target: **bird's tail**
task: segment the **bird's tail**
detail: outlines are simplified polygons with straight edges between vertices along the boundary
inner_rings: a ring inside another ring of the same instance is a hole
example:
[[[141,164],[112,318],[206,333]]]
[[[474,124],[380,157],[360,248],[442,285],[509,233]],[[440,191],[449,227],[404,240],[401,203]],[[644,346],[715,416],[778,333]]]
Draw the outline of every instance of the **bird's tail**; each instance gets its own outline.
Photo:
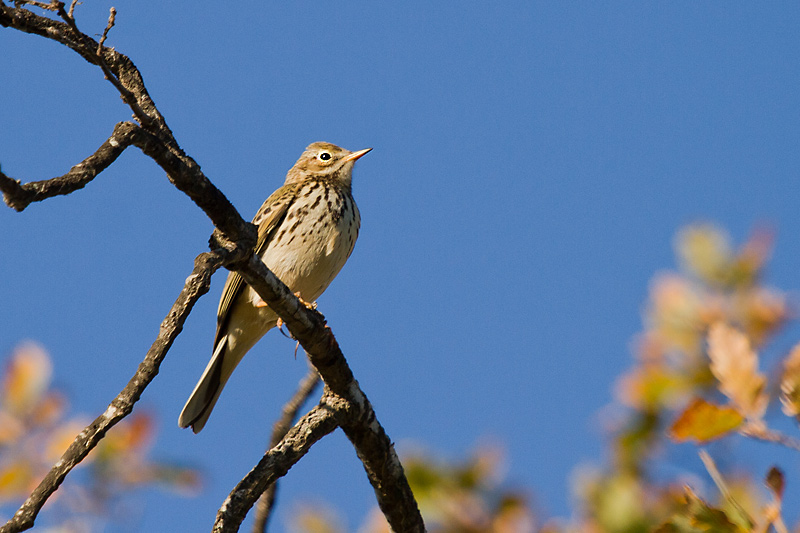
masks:
[[[179,426],[183,428],[191,426],[194,433],[198,433],[205,425],[219,397],[221,392],[233,369],[227,372],[224,371],[224,363],[226,356],[231,357],[228,347],[227,334],[220,339],[210,360],[200,379],[192,392],[179,417]]]

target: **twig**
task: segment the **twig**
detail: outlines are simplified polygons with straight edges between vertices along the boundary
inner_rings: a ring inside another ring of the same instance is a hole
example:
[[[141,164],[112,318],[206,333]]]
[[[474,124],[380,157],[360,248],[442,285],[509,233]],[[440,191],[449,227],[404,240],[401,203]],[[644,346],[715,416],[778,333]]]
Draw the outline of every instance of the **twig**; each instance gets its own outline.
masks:
[[[156,108],[145,88],[140,74],[129,58],[112,49],[105,47],[98,50],[99,43],[77,29],[73,19],[69,18],[64,22],[37,15],[24,8],[14,8],[0,3],[0,25],[14,28],[27,33],[36,34],[61,43],[80,54],[86,61],[100,66],[105,76],[115,87],[140,123],[151,130],[171,134],[163,118]],[[50,11],[58,11],[59,3],[47,4]],[[62,11],[64,3],[60,3]]]
[[[296,391],[291,399],[284,406],[279,420],[274,424],[270,444],[270,449],[278,445],[288,432],[297,416],[300,409],[317,388],[320,382],[319,375],[312,367],[308,373],[300,382]],[[276,479],[266,490],[257,501],[254,520],[252,529],[253,533],[264,533],[273,508],[274,508],[278,483]]]
[[[68,13],[68,17],[74,21],[74,12],[76,5],[80,2],[77,0],[72,0]]]
[[[107,25],[103,32],[98,44],[97,55],[102,58],[102,52],[103,46],[107,38],[110,29],[115,25],[116,9],[113,7],[111,7]]]
[[[71,27],[77,32],[79,32],[76,22],[73,15],[75,5],[78,0],[74,0],[70,6],[69,12],[64,11],[64,2],[57,2],[58,6],[58,15]]]
[[[32,527],[36,517],[44,504],[60,485],[71,470],[84,459],[105,435],[107,431],[130,413],[146,387],[156,377],[160,365],[173,342],[182,329],[184,323],[197,300],[209,290],[211,275],[223,264],[223,256],[213,253],[203,253],[196,258],[194,268],[187,280],[180,294],[162,323],[159,334],[135,373],[126,386],[114,399],[103,414],[98,417],[79,434],[59,460],[10,520],[0,528],[0,533],[18,532]]]
[[[744,436],[753,438],[764,441],[782,445],[789,448],[800,451],[800,440],[784,434],[776,430],[772,430],[768,428],[763,424],[753,423],[748,423],[739,430],[739,433]]]
[[[701,449],[698,453],[706,469],[723,497],[741,517],[747,519],[747,521],[752,522],[748,514],[740,504],[736,500],[733,496],[722,475],[711,457],[705,449]]]
[[[65,195],[80,189],[85,186],[117,159],[124,150],[133,143],[134,137],[139,127],[127,121],[116,125],[110,137],[90,156],[71,168],[69,172],[61,176],[47,180],[32,182],[24,184],[7,176],[0,171],[0,190],[3,194],[3,198],[6,204],[18,211],[24,210],[30,203],[40,201],[58,195]]]
[[[21,3],[34,6],[40,8],[44,10],[56,12],[58,10],[58,6],[59,2],[55,1],[48,3],[41,2],[36,0],[23,0],[19,3]]]

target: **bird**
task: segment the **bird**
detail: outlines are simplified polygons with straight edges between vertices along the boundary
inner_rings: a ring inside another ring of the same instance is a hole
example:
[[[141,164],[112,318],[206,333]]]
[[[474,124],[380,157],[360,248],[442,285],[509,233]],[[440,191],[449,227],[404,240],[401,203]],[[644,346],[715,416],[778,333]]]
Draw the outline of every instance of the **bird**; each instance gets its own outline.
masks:
[[[360,227],[360,214],[353,197],[351,183],[354,163],[373,148],[352,152],[330,143],[316,142],[309,145],[287,174],[284,184],[266,199],[252,221],[258,228],[258,238],[255,251],[267,267],[303,301],[314,302],[335,278],[353,251]],[[238,273],[232,271],[228,275],[219,304],[212,357],[179,416],[179,427],[191,427],[194,433],[201,431],[206,424],[224,386],[243,357],[267,332],[278,324],[279,317],[244,281]]]

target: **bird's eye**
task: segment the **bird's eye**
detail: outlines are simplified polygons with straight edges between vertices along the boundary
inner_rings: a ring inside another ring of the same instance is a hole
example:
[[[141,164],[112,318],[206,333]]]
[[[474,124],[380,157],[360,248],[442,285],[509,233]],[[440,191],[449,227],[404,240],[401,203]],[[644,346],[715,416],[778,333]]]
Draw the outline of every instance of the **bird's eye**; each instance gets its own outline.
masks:
[[[331,159],[331,154],[327,152],[323,152],[318,156],[320,160],[325,161],[327,161]]]

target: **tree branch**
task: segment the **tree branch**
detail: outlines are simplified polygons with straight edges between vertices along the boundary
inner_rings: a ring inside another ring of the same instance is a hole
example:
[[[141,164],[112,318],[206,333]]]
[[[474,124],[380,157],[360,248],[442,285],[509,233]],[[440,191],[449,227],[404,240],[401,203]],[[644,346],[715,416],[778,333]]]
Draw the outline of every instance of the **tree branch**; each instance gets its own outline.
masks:
[[[424,524],[392,444],[377,420],[371,405],[355,380],[336,340],[321,314],[306,308],[252,251],[256,241],[255,227],[245,222],[223,194],[211,183],[194,160],[183,152],[146,90],[141,75],[129,58],[79,32],[72,16],[73,4],[65,17],[62,2],[48,3],[67,23],[36,15],[21,7],[10,7],[0,0],[0,25],[43,36],[62,43],[102,69],[141,124],[122,123],[98,151],[61,177],[25,185],[0,174],[0,185],[7,203],[16,208],[58,194],[66,194],[82,187],[116,159],[126,146],[134,144],[164,169],[170,181],[204,210],[216,227],[210,243],[213,252],[198,256],[193,273],[161,328],[161,332],[134,376],[105,412],[81,433],[13,518],[0,532],[21,530],[30,527],[44,502],[58,487],[70,470],[87,455],[109,428],[128,414],[146,386],[155,376],[161,362],[197,298],[208,290],[208,278],[221,265],[236,271],[284,321],[295,338],[299,340],[327,387],[322,403],[303,418],[237,487],[219,511],[216,529],[235,530],[263,491],[303,456],[314,442],[340,425],[356,449],[374,489],[381,509],[395,532],[424,532]],[[114,137],[119,132],[125,133],[125,146]]]
[[[132,61],[126,56],[102,45],[84,33],[78,31],[73,18],[68,15],[64,22],[37,15],[22,7],[10,7],[0,1],[0,25],[13,28],[24,32],[39,35],[58,42],[77,52],[89,63],[100,66],[108,80],[117,88],[123,100],[132,110],[136,119],[144,126],[154,131],[162,131],[171,138],[172,134],[146,90],[141,76]],[[63,13],[63,2],[53,2],[44,8]]]
[[[131,131],[131,143],[138,147],[162,167],[173,184],[191,198],[209,217],[217,228],[226,235],[231,246],[252,250],[256,241],[256,232],[252,224],[245,222],[223,194],[211,183],[194,160],[183,152],[149,95],[140,72],[128,57],[110,48],[105,47],[77,29],[73,19],[67,15],[72,22],[66,23],[37,15],[21,7],[9,7],[0,0],[0,25],[45,37],[61,43],[78,53],[89,63],[100,66],[143,126]],[[6,189],[13,191],[26,187],[4,175],[0,180],[5,197]],[[51,10],[58,11],[59,4],[63,12],[63,3],[53,1]],[[114,160],[110,159],[106,167]]]
[[[283,406],[281,416],[278,421],[274,424],[269,447],[273,448],[279,444],[291,428],[301,408],[318,387],[320,381],[319,374],[311,367],[308,373],[299,384],[297,390],[291,399]],[[253,533],[265,533],[268,521],[275,503],[277,488],[277,480],[269,486],[256,503],[256,512],[252,529]]]
[[[212,531],[217,533],[238,531],[240,525],[247,513],[267,487],[283,475],[307,453],[313,444],[336,429],[335,410],[330,408],[328,402],[331,398],[324,396],[322,400],[289,431],[279,444],[268,451],[254,468],[243,478],[231,492],[217,513],[217,518]]]
[[[188,277],[180,294],[162,323],[157,337],[135,373],[126,386],[114,399],[103,414],[98,417],[80,433],[54,466],[15,514],[13,518],[0,528],[0,533],[18,532],[33,527],[34,521],[45,502],[57,489],[71,470],[84,459],[105,435],[107,431],[130,413],[146,387],[157,375],[160,365],[173,342],[182,329],[185,321],[197,300],[209,290],[211,275],[224,263],[221,255],[207,252],[199,255],[196,259],[192,274]]]
[[[30,182],[23,185],[17,180],[12,179],[0,171],[0,189],[3,193],[3,199],[8,206],[18,211],[22,211],[31,203],[40,201],[55,196],[68,194],[82,188],[115,161],[124,150],[133,143],[134,137],[139,127],[129,122],[124,122],[116,125],[112,134],[93,154],[71,168],[67,174],[47,180]]]

